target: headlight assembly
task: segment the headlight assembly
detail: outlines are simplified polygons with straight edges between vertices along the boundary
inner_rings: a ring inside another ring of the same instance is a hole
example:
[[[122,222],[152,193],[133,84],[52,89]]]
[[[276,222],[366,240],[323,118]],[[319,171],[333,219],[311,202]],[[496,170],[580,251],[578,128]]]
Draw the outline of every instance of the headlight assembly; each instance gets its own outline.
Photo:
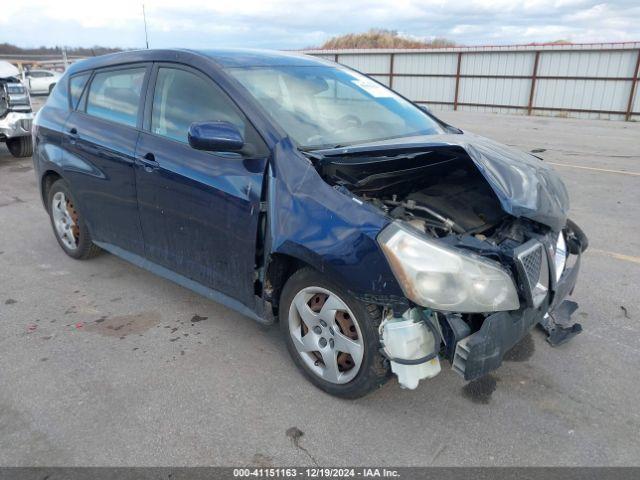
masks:
[[[497,263],[473,254],[453,249],[419,234],[395,222],[385,228],[378,236],[378,241],[405,295],[416,304],[438,310],[473,313],[514,310],[519,308],[519,301],[514,283],[510,275]]]

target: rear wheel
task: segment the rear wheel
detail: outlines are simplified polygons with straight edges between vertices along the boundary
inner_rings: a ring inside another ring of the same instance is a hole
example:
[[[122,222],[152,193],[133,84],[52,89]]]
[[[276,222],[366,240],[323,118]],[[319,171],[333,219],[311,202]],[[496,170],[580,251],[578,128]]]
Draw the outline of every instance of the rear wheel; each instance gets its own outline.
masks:
[[[94,257],[101,251],[99,247],[94,244],[86,225],[79,213],[77,209],[76,202],[67,184],[63,179],[59,179],[52,184],[48,194],[48,205],[51,221],[56,239],[64,251],[73,258],[78,259],[86,259]]]
[[[389,376],[389,372],[379,351],[379,341],[377,329],[381,320],[381,313],[379,307],[362,303],[314,270],[305,268],[295,273],[287,282],[281,296],[279,319],[287,347],[295,363],[313,384],[333,395],[346,398],[361,397],[385,383]]]
[[[7,139],[6,142],[8,148],[11,154],[15,157],[27,157],[32,155],[33,151],[33,145],[31,136],[21,136]]]

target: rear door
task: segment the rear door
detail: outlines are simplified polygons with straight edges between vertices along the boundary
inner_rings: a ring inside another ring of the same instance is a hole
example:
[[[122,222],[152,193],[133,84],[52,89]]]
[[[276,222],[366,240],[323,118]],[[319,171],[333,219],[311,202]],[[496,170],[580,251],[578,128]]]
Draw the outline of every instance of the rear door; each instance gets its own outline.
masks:
[[[151,66],[144,63],[96,70],[86,87],[77,107],[65,125],[64,146],[69,179],[94,240],[111,244],[140,255],[144,254],[144,248],[137,205],[134,165],[134,155],[141,125],[145,87]],[[70,80],[71,97],[75,100],[74,90],[78,89],[72,76]],[[83,80],[78,78],[78,86]]]
[[[197,70],[173,64],[155,64],[146,103],[145,130],[140,137],[136,151],[136,180],[141,221],[147,258],[184,276],[236,299],[249,306],[253,304],[256,240],[262,182],[268,151],[255,130],[231,99],[207,76]],[[187,132],[191,122],[225,120],[236,125],[254,150],[253,155],[199,151],[188,146]]]

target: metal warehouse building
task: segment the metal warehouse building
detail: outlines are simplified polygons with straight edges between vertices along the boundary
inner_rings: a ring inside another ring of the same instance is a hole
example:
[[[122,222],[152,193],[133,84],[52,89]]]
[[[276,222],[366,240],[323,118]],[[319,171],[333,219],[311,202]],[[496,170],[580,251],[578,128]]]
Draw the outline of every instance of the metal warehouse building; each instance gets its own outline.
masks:
[[[601,44],[543,45],[457,47],[434,49],[422,49],[308,50],[304,53],[333,60],[369,75],[417,103],[425,104],[434,109],[465,110],[517,114],[564,116],[582,118],[624,120],[640,120],[640,95],[638,86],[640,61],[640,41]]]

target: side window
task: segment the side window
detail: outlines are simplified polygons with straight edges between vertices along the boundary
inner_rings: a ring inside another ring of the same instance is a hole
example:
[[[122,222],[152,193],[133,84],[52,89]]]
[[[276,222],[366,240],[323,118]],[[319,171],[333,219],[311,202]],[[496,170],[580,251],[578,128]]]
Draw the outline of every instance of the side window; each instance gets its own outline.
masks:
[[[71,108],[76,109],[81,96],[85,86],[91,74],[87,73],[85,74],[78,75],[71,77],[69,83]]]
[[[145,74],[145,67],[131,69],[126,69],[96,73],[89,88],[86,110],[87,114],[133,127],[136,127],[142,86]]]
[[[151,131],[155,134],[170,138],[187,144],[188,140],[187,134],[189,126],[195,121],[227,121],[237,126],[246,140],[250,141],[245,134],[246,127],[244,117],[237,108],[219,88],[211,81],[189,72],[183,70],[167,67],[161,67],[158,71],[152,107]]]
[[[48,97],[46,103],[47,107],[58,108],[66,111],[69,109],[68,86],[66,81],[58,82],[51,93]]]

